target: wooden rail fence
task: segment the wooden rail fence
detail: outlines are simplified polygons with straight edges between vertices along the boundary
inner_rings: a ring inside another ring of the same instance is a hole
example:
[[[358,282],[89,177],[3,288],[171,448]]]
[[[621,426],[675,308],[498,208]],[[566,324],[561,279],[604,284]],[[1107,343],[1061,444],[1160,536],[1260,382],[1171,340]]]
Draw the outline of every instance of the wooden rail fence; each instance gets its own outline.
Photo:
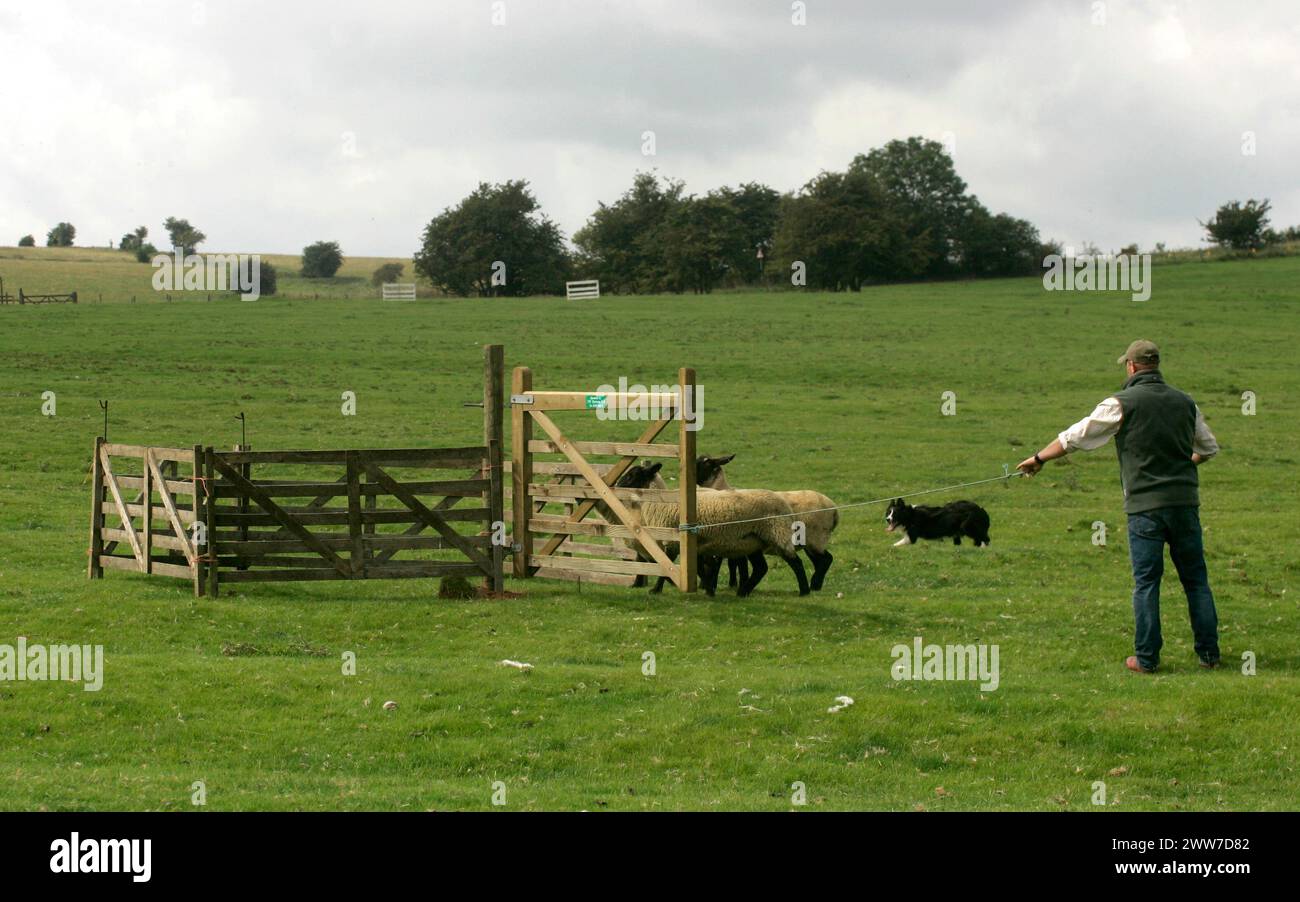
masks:
[[[499,493],[500,479],[489,475],[492,447],[315,451],[218,451],[208,447],[186,451],[107,444],[96,442],[92,516],[90,577],[99,577],[105,566],[184,578],[193,582],[196,594],[218,594],[220,584],[246,582],[430,577],[454,574],[483,577],[499,591],[502,581],[503,548],[493,544],[494,490]],[[190,465],[185,479],[172,479],[162,466],[179,461]],[[144,461],[139,475],[124,473],[123,460]],[[131,557],[114,552],[129,545]],[[470,533],[456,529],[462,524],[473,524]]]
[[[197,445],[187,450],[125,445],[95,440],[88,577],[101,578],[106,567],[184,578],[193,583],[195,595],[217,594],[221,584],[247,582],[431,577],[455,574],[484,578],[490,591],[502,591],[506,539],[502,496],[503,354],[501,346],[488,346],[484,363],[484,445],[450,448],[255,451],[247,447],[223,451]]]

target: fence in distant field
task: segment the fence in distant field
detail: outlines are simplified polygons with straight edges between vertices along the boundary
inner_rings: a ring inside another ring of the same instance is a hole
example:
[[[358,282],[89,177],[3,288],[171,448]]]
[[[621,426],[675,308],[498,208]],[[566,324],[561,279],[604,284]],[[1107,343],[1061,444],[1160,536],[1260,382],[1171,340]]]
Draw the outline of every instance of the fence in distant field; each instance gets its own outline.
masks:
[[[78,303],[78,296],[76,292],[61,294],[27,294],[20,288],[17,296],[7,294],[4,288],[3,279],[0,279],[0,304],[14,304]]]
[[[412,300],[416,299],[416,283],[384,283],[382,287],[382,296],[384,300]]]
[[[600,295],[599,280],[586,280],[566,282],[566,298],[570,300],[579,299],[598,299]]]

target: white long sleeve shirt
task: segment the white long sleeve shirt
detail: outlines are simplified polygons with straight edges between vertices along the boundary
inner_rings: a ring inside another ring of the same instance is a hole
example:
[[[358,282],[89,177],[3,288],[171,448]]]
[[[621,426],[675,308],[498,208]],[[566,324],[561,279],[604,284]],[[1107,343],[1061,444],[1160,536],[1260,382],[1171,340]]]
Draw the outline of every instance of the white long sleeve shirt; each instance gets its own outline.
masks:
[[[1111,396],[1098,404],[1093,412],[1059,434],[1058,439],[1063,449],[1068,453],[1077,450],[1093,450],[1104,445],[1119,431],[1122,421],[1122,408],[1117,398]],[[1196,417],[1192,450],[1203,459],[1208,459],[1218,453],[1219,447],[1198,405],[1196,409]]]

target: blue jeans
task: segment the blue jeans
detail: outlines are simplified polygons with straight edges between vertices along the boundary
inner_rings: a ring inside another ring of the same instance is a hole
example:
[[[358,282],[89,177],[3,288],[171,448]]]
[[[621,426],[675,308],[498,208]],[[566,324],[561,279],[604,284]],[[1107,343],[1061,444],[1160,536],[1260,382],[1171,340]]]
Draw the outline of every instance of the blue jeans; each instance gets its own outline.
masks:
[[[1139,664],[1146,669],[1154,669],[1158,665],[1162,641],[1159,607],[1160,586],[1164,568],[1164,548],[1166,544],[1186,595],[1197,655],[1206,663],[1217,663],[1220,656],[1217,633],[1217,615],[1204,558],[1201,528],[1197,506],[1180,506],[1157,509],[1128,516],[1128,536],[1134,580],[1133,605],[1135,617],[1135,651]]]

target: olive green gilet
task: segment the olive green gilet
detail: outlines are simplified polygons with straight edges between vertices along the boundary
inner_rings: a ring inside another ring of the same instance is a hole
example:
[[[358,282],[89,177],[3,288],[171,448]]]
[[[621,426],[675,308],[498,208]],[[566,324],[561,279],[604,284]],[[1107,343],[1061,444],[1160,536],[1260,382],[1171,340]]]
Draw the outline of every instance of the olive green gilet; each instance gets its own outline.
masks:
[[[1126,512],[1132,514],[1165,507],[1199,505],[1197,468],[1192,459],[1197,406],[1190,396],[1165,383],[1158,370],[1145,370],[1132,376],[1115,396],[1121,405],[1123,418],[1116,440]]]

